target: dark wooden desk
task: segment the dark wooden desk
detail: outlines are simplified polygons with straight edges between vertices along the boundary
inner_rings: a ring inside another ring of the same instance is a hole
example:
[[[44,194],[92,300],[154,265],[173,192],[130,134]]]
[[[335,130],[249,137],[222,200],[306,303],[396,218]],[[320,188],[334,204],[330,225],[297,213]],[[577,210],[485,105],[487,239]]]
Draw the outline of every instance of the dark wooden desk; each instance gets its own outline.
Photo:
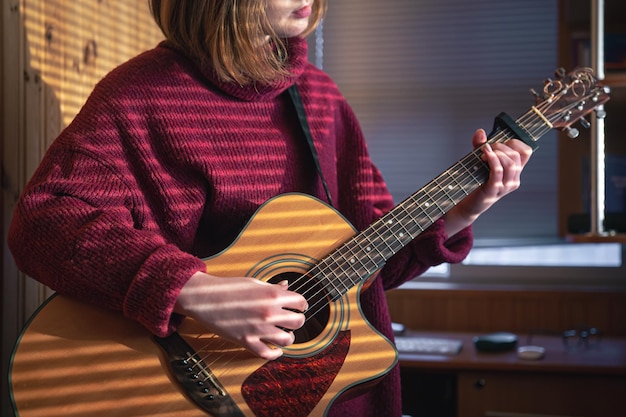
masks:
[[[412,354],[402,353],[399,357],[403,381],[403,394],[406,413],[414,416],[443,417],[535,417],[542,416],[611,417],[626,416],[626,338],[600,338],[598,342],[568,349],[558,335],[533,335],[532,344],[546,348],[544,359],[536,360],[519,359],[516,350],[504,352],[477,352],[472,340],[476,333],[409,332],[419,336],[445,337],[463,340],[463,347],[460,353],[452,356]],[[518,346],[529,344],[526,335],[519,335]]]

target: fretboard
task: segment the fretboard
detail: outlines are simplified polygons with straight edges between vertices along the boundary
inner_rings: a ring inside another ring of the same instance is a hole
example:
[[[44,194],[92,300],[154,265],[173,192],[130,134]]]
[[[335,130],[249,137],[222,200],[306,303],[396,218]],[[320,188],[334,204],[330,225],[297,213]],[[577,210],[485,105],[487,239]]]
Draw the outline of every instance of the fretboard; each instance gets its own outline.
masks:
[[[382,268],[387,260],[403,248],[488,179],[489,167],[483,159],[482,147],[471,152],[434,179],[400,203],[389,212],[324,258],[309,271],[309,275],[315,277],[324,287],[332,299],[338,298]],[[517,131],[534,141],[551,129],[531,111],[515,121]],[[488,138],[488,143],[503,142],[519,135],[505,129],[496,131]]]
[[[482,151],[477,150],[471,153],[407,198],[382,217],[340,247],[317,264],[309,273],[321,281],[332,298],[338,298],[356,285],[382,268],[386,261],[409,243],[473,191],[482,185],[489,176],[489,168],[481,158]]]

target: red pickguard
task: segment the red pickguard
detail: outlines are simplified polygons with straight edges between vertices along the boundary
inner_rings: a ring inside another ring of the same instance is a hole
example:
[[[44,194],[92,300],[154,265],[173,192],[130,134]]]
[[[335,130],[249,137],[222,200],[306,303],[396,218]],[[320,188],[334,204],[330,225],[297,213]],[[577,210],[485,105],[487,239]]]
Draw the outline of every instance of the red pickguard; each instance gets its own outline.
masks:
[[[246,379],[242,387],[242,393],[249,406],[258,417],[275,417],[277,409],[281,410],[281,417],[296,417],[307,416],[319,402],[332,383],[339,372],[347,356],[350,344],[350,334],[348,330],[340,333],[328,349],[312,358],[289,357],[283,356],[277,360],[269,362],[255,372]],[[275,378],[280,374],[280,379]]]

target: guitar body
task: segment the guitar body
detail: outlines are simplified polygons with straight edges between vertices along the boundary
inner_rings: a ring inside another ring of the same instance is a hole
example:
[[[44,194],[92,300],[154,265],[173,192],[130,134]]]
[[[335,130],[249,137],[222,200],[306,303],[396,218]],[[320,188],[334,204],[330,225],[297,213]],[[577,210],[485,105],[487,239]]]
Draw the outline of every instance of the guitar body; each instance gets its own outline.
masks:
[[[329,301],[321,320],[306,320],[314,327],[296,338],[296,343],[284,349],[284,355],[276,361],[265,361],[203,329],[191,319],[185,319],[178,332],[208,368],[219,393],[227,393],[239,410],[208,412],[199,408],[172,375],[169,359],[150,334],[141,326],[124,318],[119,314],[83,304],[62,296],[52,297],[32,319],[21,336],[13,356],[10,378],[14,403],[18,416],[77,417],[108,416],[276,416],[323,416],[334,401],[349,390],[367,385],[387,373],[396,363],[397,355],[392,343],[372,328],[362,315],[359,304],[359,294],[368,280],[335,299]],[[319,260],[355,234],[351,225],[334,210],[316,199],[301,194],[287,194],[270,200],[261,207],[234,243],[222,253],[205,260],[208,271],[215,275],[227,277],[249,276],[265,281],[302,277]]]

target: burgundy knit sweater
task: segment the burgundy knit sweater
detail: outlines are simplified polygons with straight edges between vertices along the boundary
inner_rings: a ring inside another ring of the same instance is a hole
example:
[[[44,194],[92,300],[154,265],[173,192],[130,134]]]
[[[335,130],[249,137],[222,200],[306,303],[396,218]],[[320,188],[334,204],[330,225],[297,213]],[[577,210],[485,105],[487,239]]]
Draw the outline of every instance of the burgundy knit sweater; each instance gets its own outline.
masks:
[[[329,77],[307,62],[307,44],[301,39],[291,39],[288,46],[291,77],[270,86],[242,87],[217,81],[210,70],[199,68],[194,62],[164,43],[113,70],[96,87],[79,114],[51,146],[18,203],[9,232],[9,245],[18,265],[24,272],[60,293],[66,294],[90,303],[121,311],[159,336],[173,332],[181,318],[172,312],[179,290],[195,272],[206,268],[202,259],[227,247],[261,204],[269,198],[285,192],[302,192],[326,199],[292,106],[284,91],[295,81],[300,89],[322,169],[336,207],[360,231],[394,206],[382,177],[368,156],[365,140],[353,112]],[[377,279],[361,297],[362,310],[373,326],[392,339],[384,290],[393,288],[438,263],[462,261],[472,245],[470,228],[447,240],[440,220],[389,261]],[[397,416],[401,414],[399,373],[397,367],[365,395],[332,406],[331,416]]]

